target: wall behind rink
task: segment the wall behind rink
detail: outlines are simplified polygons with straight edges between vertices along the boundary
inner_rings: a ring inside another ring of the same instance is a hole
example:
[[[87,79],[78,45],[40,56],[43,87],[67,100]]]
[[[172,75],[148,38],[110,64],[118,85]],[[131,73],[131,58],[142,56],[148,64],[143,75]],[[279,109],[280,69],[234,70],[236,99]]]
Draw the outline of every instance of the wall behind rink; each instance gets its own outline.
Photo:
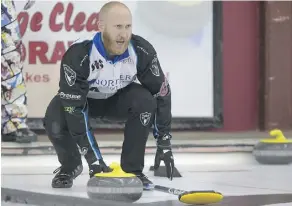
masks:
[[[224,130],[254,130],[258,128],[258,109],[259,63],[259,29],[259,3],[251,1],[249,2],[239,2],[225,1],[223,4],[223,81],[223,92]]]
[[[253,130],[255,129],[268,130],[276,128],[287,130],[292,129],[292,22],[292,1],[267,2],[223,2],[223,64],[224,78],[223,82],[224,104],[224,130]]]
[[[261,106],[260,111],[262,115],[261,122],[261,127],[268,129],[277,128],[286,129],[292,129],[292,1],[276,1],[274,2],[262,2],[260,7],[261,23],[261,50],[263,51],[260,59],[261,67],[261,76],[263,76],[261,83],[261,88],[263,95],[261,98]]]
[[[222,68],[221,75],[223,75],[222,79],[223,105],[223,127],[221,130],[227,131],[242,130],[255,130],[258,128],[259,114],[259,67],[259,2],[223,2],[222,13],[223,18],[222,31],[223,40],[222,43]],[[38,74],[31,75],[27,74],[28,81],[44,82],[49,81],[57,81],[58,71],[49,69],[51,65],[46,63],[44,66],[52,74],[54,79],[47,78],[47,72],[41,72]],[[63,48],[61,44],[61,49],[58,53],[53,53],[48,61],[52,61],[58,59]],[[41,18],[40,13],[36,13],[34,21],[38,22],[40,26]],[[70,40],[64,41],[65,45],[65,49],[71,42],[71,38]],[[57,83],[49,89],[56,91],[57,87]],[[29,29],[38,29],[37,25]],[[88,16],[85,18],[94,18],[94,16]],[[89,23],[87,27],[91,27]],[[54,94],[52,91],[50,95]],[[33,101],[31,98],[29,101]]]

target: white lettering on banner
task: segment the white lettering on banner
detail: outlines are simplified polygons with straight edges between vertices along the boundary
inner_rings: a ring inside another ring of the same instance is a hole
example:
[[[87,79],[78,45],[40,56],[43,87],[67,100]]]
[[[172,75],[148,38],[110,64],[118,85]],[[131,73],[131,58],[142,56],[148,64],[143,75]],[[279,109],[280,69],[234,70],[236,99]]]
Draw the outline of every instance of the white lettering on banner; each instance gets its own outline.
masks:
[[[59,94],[60,98],[65,99],[66,99],[70,100],[68,99],[73,100],[80,100],[81,99],[81,95],[67,94],[63,93],[65,92],[60,92]]]
[[[213,31],[212,18],[213,14],[212,1],[203,1],[199,3],[181,6],[177,3],[172,3],[165,1],[126,1],[125,3],[132,12],[134,24],[133,33],[141,36],[152,44],[158,56],[159,63],[163,72],[169,73],[172,78],[168,79],[172,92],[172,117],[213,117]],[[34,77],[28,78],[27,85],[29,117],[42,118],[46,108],[51,99],[59,88],[60,69],[62,57],[71,44],[78,39],[82,40],[86,37],[93,35],[98,31],[98,11],[103,5],[104,1],[95,1],[94,5],[80,1],[36,1],[35,5],[28,10],[19,13],[18,17],[23,45],[24,72],[37,75],[38,85],[31,81]],[[100,93],[105,91],[104,85],[111,85],[112,90],[118,88],[124,82],[117,76],[113,79],[108,79],[101,76],[101,80],[96,83],[98,88],[102,87]],[[145,58],[149,60],[152,55],[147,48],[140,44],[135,53],[145,54]],[[153,10],[150,19],[149,10],[155,5],[164,7],[166,12]],[[174,14],[184,24],[177,24],[171,20]],[[165,94],[165,83],[160,91],[160,95]],[[155,65],[152,69],[153,75],[158,74]],[[130,63],[137,59],[123,59]],[[84,64],[82,55],[80,59],[80,64]],[[137,57],[138,64],[143,60]],[[162,76],[161,69],[159,75]]]
[[[71,67],[65,64],[63,64],[63,66],[65,78],[67,82],[70,87],[74,85],[76,80],[76,73],[75,71],[71,69]]]

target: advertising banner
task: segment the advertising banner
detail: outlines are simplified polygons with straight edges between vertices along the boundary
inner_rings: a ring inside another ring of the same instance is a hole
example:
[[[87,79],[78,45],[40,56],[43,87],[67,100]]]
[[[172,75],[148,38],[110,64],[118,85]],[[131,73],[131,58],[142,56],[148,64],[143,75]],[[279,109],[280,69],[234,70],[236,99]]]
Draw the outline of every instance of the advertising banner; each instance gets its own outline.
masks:
[[[214,55],[218,49],[215,45],[216,44],[214,20],[214,3],[210,1],[193,1],[188,2],[172,1],[124,1],[133,13],[133,33],[141,36],[148,40],[156,49],[160,63],[169,80],[172,91],[172,114],[176,123],[203,123],[213,124],[216,118],[216,124],[221,124],[221,106],[220,101],[221,95],[219,89],[221,82],[220,77],[219,57]],[[20,12],[18,16],[25,49],[24,58],[24,77],[27,84],[29,119],[39,119],[43,117],[47,106],[58,90],[60,63],[62,56],[73,41],[93,34],[98,31],[98,11],[106,1],[36,1],[35,5],[27,11]],[[215,68],[216,57],[218,58],[218,68]]]

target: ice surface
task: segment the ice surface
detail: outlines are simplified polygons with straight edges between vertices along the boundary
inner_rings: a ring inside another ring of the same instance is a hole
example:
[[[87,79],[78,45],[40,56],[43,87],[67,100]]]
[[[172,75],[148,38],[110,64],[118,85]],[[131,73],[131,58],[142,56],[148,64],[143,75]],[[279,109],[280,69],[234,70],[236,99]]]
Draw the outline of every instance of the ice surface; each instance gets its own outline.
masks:
[[[175,155],[175,160],[176,166],[183,177],[176,178],[172,181],[162,177],[154,177],[152,172],[148,170],[154,159],[154,155],[147,155],[145,158],[145,174],[156,184],[186,190],[215,190],[220,192],[226,196],[237,196],[263,194],[292,194],[292,165],[276,166],[267,166],[259,165],[249,153],[235,153],[233,154],[179,154]],[[54,176],[52,172],[59,166],[56,156],[40,156],[12,157],[2,156],[2,173],[1,177],[2,187],[24,190],[34,192],[39,192],[49,194],[70,196],[87,198],[86,189],[86,184],[88,180],[88,168],[84,160],[84,170],[81,176],[76,179],[72,188],[68,189],[51,189],[51,180]],[[177,200],[176,196],[156,191],[146,191],[137,203],[147,203],[162,202],[166,200]],[[108,163],[115,162],[119,162],[120,157],[117,155],[105,155],[104,158]],[[288,205],[292,205],[292,201]]]

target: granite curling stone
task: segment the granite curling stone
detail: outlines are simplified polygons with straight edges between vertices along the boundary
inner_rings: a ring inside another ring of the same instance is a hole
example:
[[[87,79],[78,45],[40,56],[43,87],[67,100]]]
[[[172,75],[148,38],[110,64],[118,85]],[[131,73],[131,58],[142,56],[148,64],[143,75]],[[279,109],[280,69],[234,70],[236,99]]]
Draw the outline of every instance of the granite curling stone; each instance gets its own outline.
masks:
[[[256,144],[253,151],[253,154],[257,162],[261,164],[270,165],[281,165],[288,164],[292,163],[292,140],[289,140],[284,137],[283,133],[279,130],[272,130],[271,132],[270,130],[270,135],[276,137],[273,139],[265,139]]]
[[[113,163],[109,166],[114,170],[112,172],[95,174],[92,178],[90,178],[87,184],[87,194],[91,199],[100,200],[116,201],[130,203],[134,202],[140,199],[142,195],[143,191],[143,185],[140,179],[133,174],[129,173],[125,173],[117,163]]]

